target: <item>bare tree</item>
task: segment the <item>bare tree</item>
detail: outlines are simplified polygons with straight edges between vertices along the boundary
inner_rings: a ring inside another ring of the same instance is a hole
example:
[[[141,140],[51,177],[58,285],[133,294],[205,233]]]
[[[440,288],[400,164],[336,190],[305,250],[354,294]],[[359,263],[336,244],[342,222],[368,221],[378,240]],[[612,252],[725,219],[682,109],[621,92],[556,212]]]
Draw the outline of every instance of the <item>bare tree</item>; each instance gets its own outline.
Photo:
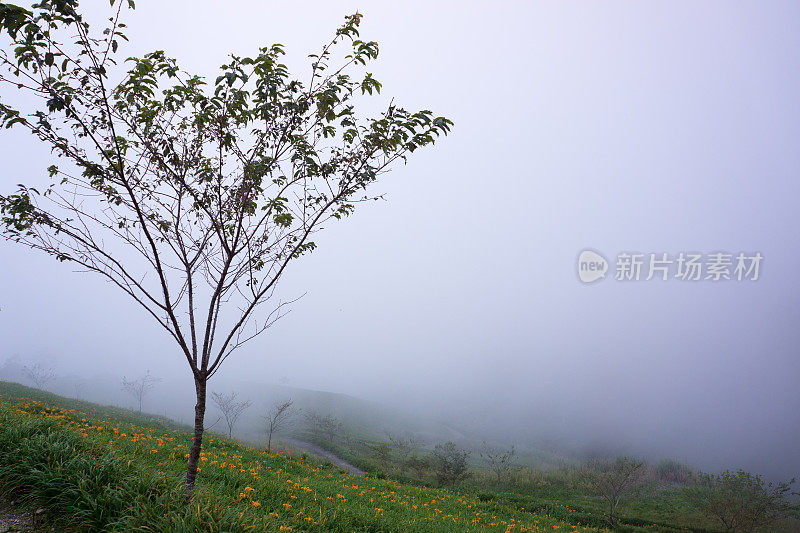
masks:
[[[405,474],[405,471],[408,466],[410,456],[419,448],[421,443],[418,438],[411,434],[401,435],[397,434],[393,434],[388,431],[386,431],[389,441],[391,445],[397,453],[399,460],[400,472]]]
[[[621,499],[637,485],[639,484],[644,473],[644,462],[630,457],[618,457],[615,461],[601,460],[594,460],[584,467],[581,475],[588,488],[605,500],[608,506],[607,520],[610,526],[615,527]]]
[[[512,461],[515,454],[515,449],[513,445],[508,449],[501,449],[489,446],[484,441],[483,445],[484,449],[481,453],[481,456],[486,459],[492,472],[496,475],[498,490],[503,490],[503,481],[508,475],[512,466]]]
[[[329,442],[334,442],[341,434],[343,430],[343,423],[333,415],[329,414],[322,417],[320,421],[320,428],[322,433]]]
[[[273,434],[287,428],[297,411],[293,407],[293,402],[290,398],[288,400],[275,402],[265,417],[267,436],[267,454],[271,453],[271,443]]]
[[[229,438],[232,437],[233,428],[243,412],[252,405],[249,400],[241,401],[237,400],[238,393],[232,392],[226,395],[212,391],[212,400],[220,410],[227,425],[229,430]]]
[[[316,438],[323,438],[330,442],[334,442],[343,428],[342,422],[337,418],[331,414],[323,415],[313,409],[306,414],[306,419],[312,432]]]
[[[378,44],[358,39],[359,13],[351,15],[312,59],[308,75],[294,80],[281,60],[284,51],[280,44],[261,48],[252,57],[232,56],[213,83],[184,71],[161,50],[126,60],[127,73],[114,60],[123,41],[122,7],[133,8],[133,0],[115,2],[106,30],[97,33],[79,13],[77,1],[41,0],[28,9],[0,2],[1,67],[0,84],[14,95],[0,94],[0,128],[22,127],[47,146],[61,162],[48,167],[49,178],[38,188],[21,185],[16,194],[0,195],[1,235],[107,279],[135,302],[172,338],[193,375],[195,390],[194,435],[189,454],[185,485],[187,499],[193,493],[203,436],[208,381],[235,350],[264,331],[286,312],[286,301],[274,301],[275,289],[290,262],[317,248],[313,236],[327,224],[350,215],[357,204],[382,197],[366,191],[395,164],[449,132],[452,122],[427,110],[411,113],[390,102],[374,119],[356,112],[358,100],[380,92],[381,84],[362,68],[378,56]]]
[[[55,378],[54,370],[50,367],[45,367],[39,363],[32,363],[34,364],[22,366],[23,373],[35,384],[36,388],[42,389],[51,381]]]
[[[316,410],[312,409],[307,411],[304,417],[307,425],[308,430],[317,438],[320,434],[320,421],[322,417]]]
[[[138,411],[141,415],[143,400],[147,393],[162,379],[152,376],[148,370],[145,375],[139,378],[130,380],[123,376],[122,381],[122,389],[130,394],[138,402]]]

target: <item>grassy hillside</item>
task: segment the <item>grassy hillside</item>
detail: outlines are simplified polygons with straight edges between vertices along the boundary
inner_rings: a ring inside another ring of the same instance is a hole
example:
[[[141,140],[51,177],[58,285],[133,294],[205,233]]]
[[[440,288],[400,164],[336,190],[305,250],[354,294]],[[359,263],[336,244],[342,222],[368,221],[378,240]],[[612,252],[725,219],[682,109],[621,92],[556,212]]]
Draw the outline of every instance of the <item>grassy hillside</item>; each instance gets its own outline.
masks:
[[[412,434],[417,438],[423,450],[431,451],[436,444],[452,440],[461,447],[473,451],[472,460],[477,460],[484,441],[501,446],[508,442],[514,442],[516,450],[515,462],[523,467],[550,468],[566,463],[575,464],[583,457],[581,446],[575,443],[543,440],[529,419],[525,424],[511,424],[512,429],[528,428],[532,434],[518,431],[516,436],[508,435],[509,427],[489,429],[481,426],[491,426],[491,416],[478,413],[475,418],[445,415],[444,405],[429,405],[424,410],[372,401],[342,393],[309,389],[261,380],[235,380],[222,375],[214,379],[210,387],[206,424],[219,433],[227,432],[224,421],[219,420],[221,413],[210,397],[211,391],[225,394],[236,390],[241,400],[248,400],[253,403],[241,416],[234,429],[234,436],[256,446],[263,444],[266,438],[264,416],[276,401],[291,399],[299,412],[291,428],[280,433],[305,440],[312,440],[308,430],[307,416],[312,413],[333,417],[342,423],[342,435],[353,441],[377,444],[388,440],[387,430],[396,435]],[[136,407],[136,400],[121,389],[121,376],[109,375],[81,376],[64,375],[48,384],[48,389],[63,396],[76,397],[94,402]],[[163,417],[192,424],[195,402],[193,384],[189,376],[184,380],[172,378],[157,382],[144,398],[143,410]],[[23,371],[22,361],[16,357],[0,362],[0,380],[28,383]]]
[[[188,429],[164,419],[141,418],[128,411],[60,397],[7,382],[0,382],[0,493],[25,498],[40,506],[58,527],[83,530],[210,531],[596,531],[554,518],[545,511],[533,512],[516,503],[482,499],[473,493],[423,487],[370,477],[353,477],[326,464],[317,464],[278,453],[270,455],[211,434],[205,442],[196,496],[190,507],[182,504],[181,485],[189,443]]]
[[[364,456],[370,444],[378,444],[388,439],[387,430],[396,435],[412,434],[418,439],[422,450],[430,452],[436,444],[452,440],[461,447],[472,451],[473,466],[478,466],[483,443],[500,439],[499,446],[507,442],[515,442],[517,465],[541,468],[551,468],[565,463],[576,464],[583,455],[574,443],[541,441],[537,436],[513,437],[507,434],[508,428],[491,430],[441,414],[442,406],[432,405],[425,409],[412,411],[401,406],[372,401],[341,393],[316,390],[265,381],[233,380],[224,375],[215,378],[210,387],[206,424],[219,433],[227,432],[226,422],[219,420],[221,413],[210,397],[211,392],[228,393],[236,391],[240,400],[250,400],[252,404],[241,416],[234,429],[234,436],[255,446],[265,443],[266,438],[264,416],[276,401],[291,399],[299,413],[293,419],[293,425],[281,434],[323,444],[309,432],[307,416],[312,413],[333,417],[342,423],[342,437],[368,445],[357,446],[351,457]],[[94,402],[136,407],[136,401],[121,389],[121,376],[103,375],[77,377],[65,375],[49,384],[48,389],[63,396],[76,397]],[[192,424],[195,399],[192,380],[167,379],[159,382],[146,395],[143,405],[144,412]],[[20,360],[11,358],[0,363],[0,380],[28,383]],[[477,418],[488,425],[490,418],[483,416]],[[350,452],[348,445],[342,452]],[[532,425],[529,419],[524,427]]]
[[[516,468],[509,472],[501,492],[489,470],[477,468],[453,489],[439,488],[429,473],[413,478],[390,462],[361,477],[351,475],[328,462],[299,453],[267,453],[209,432],[206,436],[195,498],[190,506],[183,504],[182,485],[190,440],[190,427],[163,418],[140,416],[131,411],[63,397],[0,380],[0,500],[24,499],[30,507],[44,509],[44,516],[59,529],[89,531],[205,531],[210,532],[277,531],[605,531],[604,502],[580,484],[580,469],[571,466],[555,469]],[[633,532],[654,531],[718,532],[719,525],[698,511],[684,485],[649,478],[627,499],[615,531]],[[371,462],[365,443],[353,438],[327,445],[344,459]],[[798,531],[797,520],[771,526],[763,531]]]

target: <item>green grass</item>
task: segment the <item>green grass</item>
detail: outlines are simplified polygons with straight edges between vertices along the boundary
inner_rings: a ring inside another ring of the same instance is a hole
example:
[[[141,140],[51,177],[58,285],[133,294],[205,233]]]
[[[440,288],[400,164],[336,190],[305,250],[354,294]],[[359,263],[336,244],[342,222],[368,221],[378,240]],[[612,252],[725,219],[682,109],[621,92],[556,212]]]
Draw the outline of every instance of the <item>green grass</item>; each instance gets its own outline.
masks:
[[[495,501],[504,506],[545,514],[574,525],[606,528],[605,503],[601,498],[586,493],[578,474],[580,465],[571,465],[545,470],[539,468],[523,467],[513,469],[504,480],[504,491],[498,491],[495,476],[473,455],[471,477],[459,486],[462,491],[475,494],[485,501]],[[621,512],[618,531],[692,531],[698,533],[720,531],[714,521],[704,516],[690,500],[685,487],[673,484],[649,481],[627,498]],[[318,445],[370,473],[385,477],[382,467],[376,462],[368,442],[359,439],[345,429],[337,437],[336,442],[331,442],[309,431],[295,434],[301,439]],[[414,485],[435,486],[433,473],[429,471],[422,479],[412,477],[413,473],[407,470],[401,474],[398,465],[398,458],[393,456],[388,473],[389,477]]]
[[[325,461],[282,453],[270,454],[214,434],[206,433],[195,496],[190,506],[183,503],[182,489],[191,435],[189,427],[159,417],[141,416],[129,410],[65,398],[16,384],[0,381],[0,494],[27,502],[28,507],[44,509],[50,523],[61,530],[190,532],[289,531],[378,532],[413,531],[606,531],[603,500],[584,492],[574,467],[546,470],[530,468],[515,469],[503,492],[495,490],[496,481],[487,470],[473,470],[471,478],[454,489],[436,488],[432,479],[407,479],[395,471],[379,472],[366,442],[352,438],[336,444],[318,442],[341,457],[374,473],[354,477]],[[649,480],[627,499],[616,532],[669,531],[720,532],[719,527],[694,507],[684,486]],[[797,531],[795,522],[781,531]]]
[[[543,514],[571,524],[603,529],[607,527],[607,504],[603,499],[588,492],[581,475],[582,464],[561,459],[558,467],[545,468],[530,466],[530,459],[536,455],[536,450],[529,450],[526,458],[520,462],[528,466],[515,466],[504,476],[502,492],[498,490],[496,476],[474,450],[469,463],[471,471],[470,478],[459,484],[459,491],[476,495],[484,502],[496,502],[501,506]],[[646,465],[645,481],[624,497],[618,516],[616,531],[629,532],[652,531],[690,531],[698,533],[709,533],[723,531],[719,522],[703,513],[697,506],[691,492],[691,468],[674,460],[665,459],[651,467]],[[388,463],[378,464],[371,445],[380,441],[365,441],[345,425],[332,442],[311,431],[296,431],[295,437],[314,443],[372,474],[419,486],[436,486],[435,473],[429,469],[421,474],[400,467],[400,457],[396,450],[390,450]],[[762,529],[762,533],[779,531],[800,532],[800,521],[791,519],[781,524]],[[541,457],[548,460],[534,462],[547,464],[556,455],[552,452]],[[421,455],[429,454],[433,447],[430,445],[415,452]]]
[[[317,465],[278,453],[270,455],[211,434],[205,441],[195,497],[190,505],[183,505],[181,491],[190,437],[187,428],[162,419],[139,417],[132,412],[63,398],[0,381],[0,492],[44,507],[50,520],[59,528],[92,531],[288,531],[478,531],[593,531],[540,512],[533,512],[514,502],[482,501],[475,493],[416,486],[372,477],[353,477],[338,469]]]

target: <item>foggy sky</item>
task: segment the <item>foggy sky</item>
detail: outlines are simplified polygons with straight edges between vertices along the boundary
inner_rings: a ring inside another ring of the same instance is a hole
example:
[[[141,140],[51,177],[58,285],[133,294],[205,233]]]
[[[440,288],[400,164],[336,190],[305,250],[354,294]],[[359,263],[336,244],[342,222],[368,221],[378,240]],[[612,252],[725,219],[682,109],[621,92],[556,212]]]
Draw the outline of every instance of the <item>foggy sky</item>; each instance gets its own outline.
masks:
[[[800,391],[797,200],[800,165],[800,6],[793,2],[437,3],[273,2],[142,2],[127,18],[130,41],[123,57],[162,48],[186,70],[213,78],[229,53],[254,54],[259,46],[283,42],[292,74],[305,74],[308,61],[349,13],[363,12],[362,38],[380,42],[382,54],[370,69],[383,84],[384,102],[393,96],[406,109],[428,108],[455,121],[453,134],[391,172],[377,188],[389,201],[360,206],[354,215],[321,233],[318,250],[291,266],[281,283],[280,296],[300,297],[289,315],[224,363],[222,375],[274,382],[285,376],[294,386],[338,391],[418,410],[499,418],[510,435],[525,435],[532,428],[568,439],[616,442],[635,452],[672,456],[710,468],[744,467],[787,479],[799,473]],[[146,370],[191,379],[182,355],[152,319],[105,282],[11,243],[0,242],[0,355],[49,362],[62,374],[137,374]],[[584,248],[596,249],[612,260],[619,252],[760,252],[765,259],[757,282],[618,282],[611,278],[586,286],[576,278],[576,255]],[[50,155],[20,130],[0,134],[1,190],[7,194],[19,183],[44,184]],[[102,21],[108,2],[83,2],[86,11]]]

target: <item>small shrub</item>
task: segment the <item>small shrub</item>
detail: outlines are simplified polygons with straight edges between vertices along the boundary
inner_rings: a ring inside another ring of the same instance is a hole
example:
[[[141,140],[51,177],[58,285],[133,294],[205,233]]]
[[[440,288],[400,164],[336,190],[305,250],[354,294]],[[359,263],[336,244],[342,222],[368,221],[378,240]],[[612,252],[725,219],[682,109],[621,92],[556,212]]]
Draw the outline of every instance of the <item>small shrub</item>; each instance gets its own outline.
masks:
[[[414,473],[418,479],[423,480],[428,472],[431,466],[431,460],[427,457],[421,457],[415,454],[414,454],[409,457],[407,461],[407,465]]]
[[[735,472],[726,471],[720,475],[712,475],[706,474],[700,477],[698,484],[689,491],[698,507],[707,515],[720,521],[728,531],[753,531],[758,528],[772,526],[778,522],[790,517],[798,512],[798,506],[791,503],[787,497],[798,494],[791,491],[791,486],[795,480],[773,484],[766,484],[760,476],[751,474],[740,469]]]
[[[692,472],[688,465],[673,459],[663,459],[655,466],[655,473],[658,480],[664,482],[685,485],[691,482],[692,478]]]
[[[644,470],[644,462],[630,457],[618,457],[615,461],[609,461],[595,460],[588,464],[583,473],[584,482],[588,489],[603,498],[607,505],[607,522],[612,527],[616,526],[619,509],[622,498],[636,486],[640,483]]]
[[[495,494],[487,492],[482,492],[478,493],[478,499],[482,502],[486,502],[493,501],[495,498]]]
[[[459,448],[452,442],[436,445],[432,459],[433,467],[436,474],[437,480],[440,484],[452,485],[469,477],[469,473],[467,470],[467,459],[469,456],[469,452]]]
[[[387,442],[382,442],[377,444],[370,444],[371,456],[379,465],[383,471],[388,471],[391,460],[391,445]]]

